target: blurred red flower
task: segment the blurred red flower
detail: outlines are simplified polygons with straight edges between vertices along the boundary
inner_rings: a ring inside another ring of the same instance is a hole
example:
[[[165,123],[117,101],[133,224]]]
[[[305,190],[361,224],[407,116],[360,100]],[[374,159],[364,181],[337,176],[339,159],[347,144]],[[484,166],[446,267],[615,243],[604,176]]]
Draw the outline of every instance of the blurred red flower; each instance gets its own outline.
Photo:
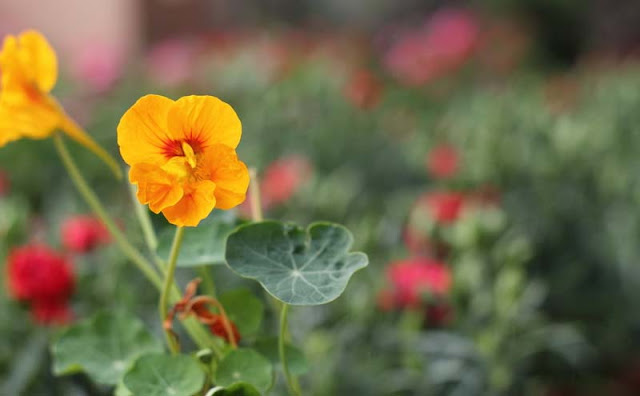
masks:
[[[62,301],[67,299],[73,291],[74,285],[74,276],[71,265],[67,259],[52,249],[44,245],[32,244],[13,249],[8,257],[7,272],[8,286],[10,295],[17,300],[44,303],[52,301]]]
[[[424,27],[413,29],[407,32],[395,43],[391,47],[385,55],[384,62],[390,73],[402,83],[408,85],[422,85],[440,77],[460,67],[472,53],[478,40],[479,31],[475,17],[469,11],[454,9],[442,9],[434,14]]]
[[[351,75],[351,76],[344,88],[343,92],[346,98],[355,106],[362,109],[367,109],[375,107],[380,101],[382,90],[382,86],[376,75],[365,69],[360,69]]]
[[[464,205],[465,197],[462,193],[454,192],[431,192],[422,197],[419,205],[425,205],[436,222],[445,224],[455,222],[458,218]]]
[[[454,146],[447,144],[441,144],[432,149],[428,154],[427,163],[427,167],[430,174],[434,177],[440,179],[446,179],[455,175],[458,170],[460,161],[458,151]]]
[[[386,274],[387,278],[391,285],[391,289],[382,301],[389,307],[389,299],[393,306],[404,307],[419,307],[423,301],[423,297],[426,293],[436,296],[441,296],[446,294],[450,289],[452,280],[450,270],[445,264],[439,261],[424,257],[416,257],[391,263],[387,269]]]
[[[91,251],[100,244],[107,243],[110,241],[110,234],[102,222],[98,219],[89,215],[78,215],[67,218],[62,224],[61,229],[62,242],[65,248],[72,252],[81,253],[85,253]]]
[[[31,313],[34,320],[38,323],[45,325],[62,325],[70,323],[73,319],[74,315],[66,299],[60,300],[37,300],[32,303],[31,308]]]

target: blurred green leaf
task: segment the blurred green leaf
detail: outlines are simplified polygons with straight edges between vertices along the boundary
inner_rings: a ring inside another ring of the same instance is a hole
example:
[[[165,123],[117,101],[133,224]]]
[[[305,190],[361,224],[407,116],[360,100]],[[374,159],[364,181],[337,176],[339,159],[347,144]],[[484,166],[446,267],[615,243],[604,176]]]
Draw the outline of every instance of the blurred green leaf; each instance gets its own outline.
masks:
[[[201,222],[198,227],[190,227],[186,229],[182,246],[178,259],[177,265],[180,267],[193,267],[214,264],[223,264],[225,257],[225,242],[227,237],[237,224],[237,222],[232,212],[215,210],[209,217]],[[158,256],[168,259],[175,230],[173,227],[168,227],[160,233],[158,240]]]
[[[52,346],[53,364],[53,370],[56,375],[65,375],[83,371],[97,382],[110,385],[116,385],[126,370],[136,358],[145,353],[161,351],[162,347],[154,337],[144,328],[144,324],[137,318],[125,313],[101,312],[90,318],[72,326],[64,332]]]
[[[328,223],[313,223],[306,231],[294,225],[270,221],[240,226],[228,237],[226,259],[231,269],[242,276],[258,280],[270,294],[287,304],[298,305],[317,305],[331,302],[342,294],[352,274],[368,264],[367,256],[363,253],[347,253],[353,242],[352,234],[344,226]]]
[[[261,391],[265,391],[270,388],[273,380],[273,368],[268,359],[252,349],[238,349],[232,351],[220,361],[216,374],[216,383],[222,386],[229,386],[236,383],[244,382],[252,385]]]
[[[172,356],[161,354],[149,354],[139,357],[123,378],[123,382],[133,395],[156,396],[192,396],[202,389],[205,379],[205,375],[196,360],[189,356],[183,355]]]
[[[238,330],[243,337],[255,334],[259,329],[263,319],[264,313],[264,306],[261,300],[256,297],[247,289],[236,289],[224,293],[219,296],[219,300],[222,304],[230,320],[234,322],[238,328]]]
[[[285,343],[285,351],[290,372],[294,375],[304,375],[309,369],[307,361],[302,351],[291,345]],[[261,338],[256,341],[253,346],[256,350],[271,361],[274,366],[280,365],[280,360],[278,346],[278,337],[267,337],[265,338]]]

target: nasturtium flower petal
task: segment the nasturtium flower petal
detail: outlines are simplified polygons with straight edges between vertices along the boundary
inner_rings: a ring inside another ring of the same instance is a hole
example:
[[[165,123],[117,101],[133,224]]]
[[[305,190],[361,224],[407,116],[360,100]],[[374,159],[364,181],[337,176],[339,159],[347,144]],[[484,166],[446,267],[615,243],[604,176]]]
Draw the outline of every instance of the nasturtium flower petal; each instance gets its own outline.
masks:
[[[215,97],[209,96],[197,96],[193,95],[180,98],[171,109],[168,122],[171,129],[175,131],[181,131],[183,140],[196,142],[201,150],[206,151],[208,147],[220,143],[236,149],[240,141],[242,128],[240,120],[231,106]]]
[[[229,147],[222,144],[217,144],[212,146],[202,160],[203,166],[211,172],[211,179],[215,181],[216,185],[216,189],[214,193],[217,201],[216,206],[221,209],[229,209],[238,205],[244,201],[249,182],[249,175],[248,170],[245,164],[238,160],[236,152]]]
[[[19,41],[20,51],[19,58],[22,63],[22,66],[27,73],[28,79],[36,84],[41,92],[50,92],[57,80],[58,68],[56,54],[48,42],[41,33],[33,30],[28,30],[19,36]]]
[[[118,142],[123,159],[131,166],[130,181],[138,186],[138,198],[141,203],[148,204],[151,210],[157,213],[162,212],[170,223],[180,226],[197,226],[200,221],[207,217],[214,208],[229,209],[244,202],[249,182],[249,175],[246,165],[238,160],[235,150],[241,136],[241,123],[231,106],[214,97],[206,96],[188,96],[175,101],[156,95],[147,95],[137,101],[123,116],[118,127]]]
[[[158,166],[154,164],[149,164],[144,163],[134,165],[130,171],[130,181],[138,185],[137,197],[142,204],[149,204],[150,209],[155,213],[159,213],[163,210],[178,203],[184,194],[182,186],[176,182],[176,177]]]
[[[131,165],[139,162],[162,164],[172,157],[172,142],[176,141],[167,124],[168,113],[175,102],[167,98],[157,95],[146,95],[138,100],[122,117],[117,128],[117,139],[121,154],[125,162]]]
[[[197,226],[201,220],[207,217],[216,206],[216,198],[214,194],[216,187],[214,182],[207,180],[202,180],[194,183],[190,185],[191,191],[185,193],[181,200],[175,205],[163,210],[163,213],[169,222],[178,226]]]

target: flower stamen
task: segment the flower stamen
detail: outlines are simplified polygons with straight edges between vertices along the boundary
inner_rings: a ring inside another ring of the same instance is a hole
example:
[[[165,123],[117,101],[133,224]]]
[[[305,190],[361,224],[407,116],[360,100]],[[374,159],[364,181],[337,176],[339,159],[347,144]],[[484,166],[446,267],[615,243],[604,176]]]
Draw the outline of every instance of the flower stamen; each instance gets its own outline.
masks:
[[[192,169],[196,168],[197,163],[196,156],[196,155],[193,149],[188,143],[184,142],[182,142],[182,149],[187,162],[191,167]]]

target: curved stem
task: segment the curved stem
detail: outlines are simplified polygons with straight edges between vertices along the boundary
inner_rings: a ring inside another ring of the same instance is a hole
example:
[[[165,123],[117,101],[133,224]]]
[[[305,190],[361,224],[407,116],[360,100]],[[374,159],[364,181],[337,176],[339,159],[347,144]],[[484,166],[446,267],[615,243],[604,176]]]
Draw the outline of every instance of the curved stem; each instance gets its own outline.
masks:
[[[290,391],[290,394],[294,396],[300,396],[301,393],[296,383],[289,370],[286,358],[285,347],[285,340],[287,329],[287,319],[289,304],[282,304],[282,308],[280,318],[280,331],[278,345],[280,361],[282,366],[286,381]]]
[[[116,160],[105,150],[94,141],[74,120],[61,110],[63,116],[61,122],[60,129],[64,131],[67,135],[90,150],[100,158],[111,170],[119,181],[122,177],[122,171]]]
[[[54,134],[53,138],[56,149],[70,177],[76,188],[87,204],[102,222],[108,230],[121,250],[138,268],[147,278],[147,279],[156,286],[159,290],[163,282],[158,274],[149,264],[142,254],[132,246],[124,235],[115,223],[107,213],[94,191],[90,188],[87,182],[82,175],[67,149],[62,138],[59,134]]]
[[[174,285],[174,275],[177,264],[178,256],[184,235],[184,228],[179,226],[178,225],[173,241],[172,246],[167,269],[165,276],[164,284],[160,298],[159,305],[159,309],[161,324],[167,318],[168,308],[168,302],[171,290]],[[165,334],[169,348],[174,355],[178,352],[178,347],[174,339],[169,332],[165,332]]]

